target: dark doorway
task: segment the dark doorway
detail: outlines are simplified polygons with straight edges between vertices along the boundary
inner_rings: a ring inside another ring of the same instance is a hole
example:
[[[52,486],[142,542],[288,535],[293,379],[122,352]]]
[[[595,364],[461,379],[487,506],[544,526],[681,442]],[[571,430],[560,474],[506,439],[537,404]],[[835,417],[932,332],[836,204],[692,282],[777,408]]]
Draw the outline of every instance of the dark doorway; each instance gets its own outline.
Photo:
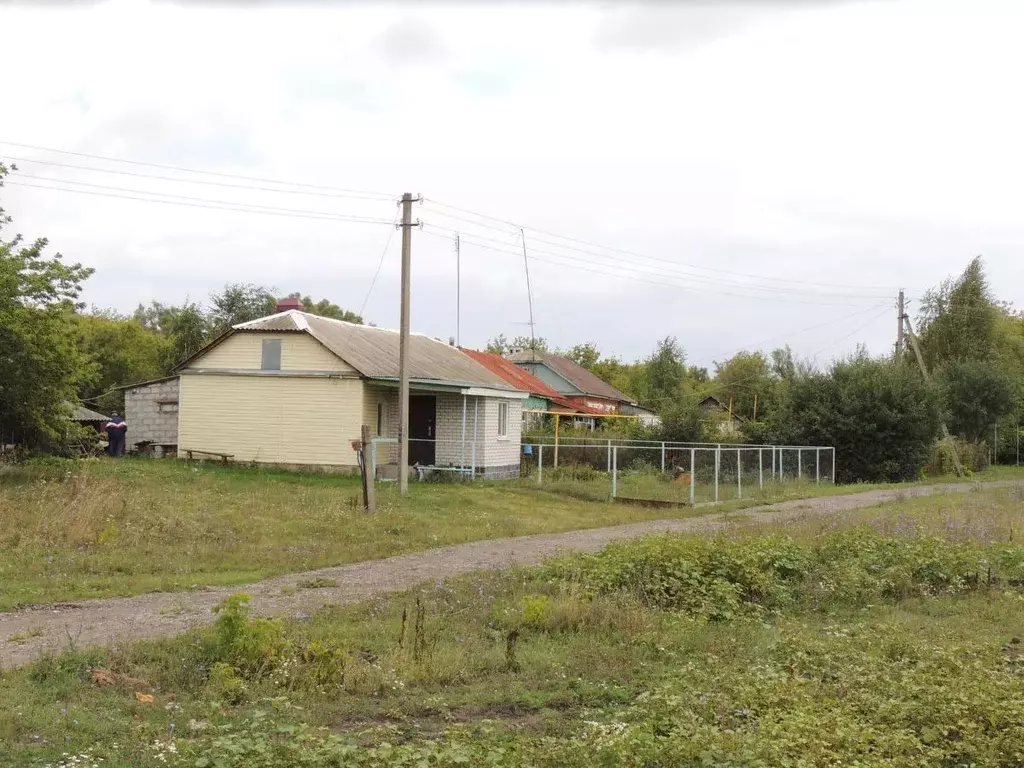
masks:
[[[435,463],[436,452],[435,448],[436,432],[436,397],[432,395],[410,395],[409,420],[409,464],[431,465]]]

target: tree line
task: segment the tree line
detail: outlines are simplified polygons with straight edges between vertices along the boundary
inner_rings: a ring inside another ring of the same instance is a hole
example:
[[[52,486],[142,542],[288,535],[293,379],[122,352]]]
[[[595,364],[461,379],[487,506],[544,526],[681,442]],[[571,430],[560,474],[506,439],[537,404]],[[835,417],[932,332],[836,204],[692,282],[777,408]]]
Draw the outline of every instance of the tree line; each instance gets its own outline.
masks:
[[[839,480],[900,480],[915,477],[927,468],[946,470],[950,459],[935,442],[943,420],[957,437],[957,448],[965,464],[979,470],[990,456],[1012,455],[1024,410],[1024,315],[993,295],[981,258],[975,258],[960,275],[944,281],[922,297],[916,319],[921,354],[933,378],[926,381],[909,346],[890,355],[871,358],[864,349],[823,369],[795,357],[788,346],[770,352],[742,351],[708,369],[687,364],[685,349],[676,337],[662,338],[647,357],[630,362],[602,354],[594,342],[580,343],[560,352],[659,414],[662,425],[643,434],[667,440],[720,442],[729,438],[701,414],[699,403],[713,394],[741,424],[739,439],[754,443],[836,445]],[[85,307],[78,298],[93,269],[47,253],[48,240],[7,235],[13,220],[0,209],[0,443],[17,442],[43,449],[55,447],[68,432],[67,403],[80,400],[102,412],[118,408],[124,400],[119,386],[160,377],[235,324],[273,313],[280,296],[267,287],[244,283],[229,284],[203,302],[140,304],[131,315]],[[364,318],[325,299],[292,293],[312,313],[358,323]],[[503,355],[515,347],[550,350],[545,339],[495,337],[487,349]],[[640,433],[642,427],[619,424],[606,427]],[[0,163],[0,188],[9,170]]]

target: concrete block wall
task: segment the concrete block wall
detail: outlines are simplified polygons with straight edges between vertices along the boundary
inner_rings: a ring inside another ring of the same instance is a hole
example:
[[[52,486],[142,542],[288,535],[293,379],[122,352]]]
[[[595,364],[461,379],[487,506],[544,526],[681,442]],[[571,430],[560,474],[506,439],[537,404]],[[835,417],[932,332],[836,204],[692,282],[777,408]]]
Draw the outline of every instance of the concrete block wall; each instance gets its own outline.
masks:
[[[179,379],[175,378],[169,380],[128,389],[125,393],[125,420],[128,426],[126,438],[126,448],[131,449],[144,440],[153,443],[178,445],[178,423]]]

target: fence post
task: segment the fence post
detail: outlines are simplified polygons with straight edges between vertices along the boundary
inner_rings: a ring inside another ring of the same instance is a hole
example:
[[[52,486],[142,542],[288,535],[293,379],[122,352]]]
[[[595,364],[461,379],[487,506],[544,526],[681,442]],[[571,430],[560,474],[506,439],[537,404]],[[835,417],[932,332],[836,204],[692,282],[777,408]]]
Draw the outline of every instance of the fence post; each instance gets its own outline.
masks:
[[[714,501],[718,503],[719,497],[719,476],[720,464],[721,446],[717,444],[715,451],[715,458],[714,462],[715,466],[714,491]]]
[[[763,448],[759,448],[759,490],[763,490]]]
[[[738,498],[742,499],[742,468],[741,449],[737,448],[737,476]]]
[[[612,481],[612,493],[611,493],[613,500],[617,495],[617,450],[618,446],[617,445],[612,448],[612,473],[611,477]]]
[[[695,505],[695,495],[696,473],[695,460],[696,452],[694,448],[690,448],[690,501],[691,505]]]
[[[820,484],[820,448],[816,448],[816,457],[815,468],[816,484]]]
[[[772,446],[771,450],[772,458],[772,465],[771,469],[773,481],[777,480],[776,473],[776,447]]]
[[[612,441],[609,439],[607,442],[607,472],[610,473],[612,468]]]
[[[663,475],[665,473],[666,449],[665,442],[661,442],[661,471]]]
[[[471,481],[475,481],[476,471],[476,443],[475,438],[471,446],[471,461],[472,465],[471,472]]]
[[[798,483],[802,478],[802,449],[797,447],[798,453]]]
[[[832,460],[832,484],[836,484],[836,449],[834,446],[831,448]]]
[[[543,463],[543,444],[538,445],[538,485],[542,485]]]

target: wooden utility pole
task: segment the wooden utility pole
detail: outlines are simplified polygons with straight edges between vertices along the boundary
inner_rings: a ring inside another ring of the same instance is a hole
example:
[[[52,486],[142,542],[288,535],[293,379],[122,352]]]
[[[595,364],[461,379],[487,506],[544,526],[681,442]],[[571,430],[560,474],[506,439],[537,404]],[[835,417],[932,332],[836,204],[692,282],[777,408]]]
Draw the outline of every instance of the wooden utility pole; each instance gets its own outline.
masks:
[[[906,317],[905,308],[905,294],[901,288],[898,295],[898,301],[897,305],[898,313],[898,322],[897,337],[895,353],[896,360],[901,359],[904,347],[904,321]]]
[[[402,230],[401,293],[399,353],[399,440],[398,473],[399,493],[403,495],[408,493],[409,445],[409,395],[410,391],[409,372],[410,300],[411,265],[411,244],[412,228],[417,225],[412,222],[412,203],[416,200],[411,193],[404,193],[401,199],[402,209],[402,222],[400,226]]]
[[[907,337],[909,338],[911,345],[925,381],[929,381],[930,377],[921,352],[917,337],[914,333],[909,316],[904,315],[904,319]],[[942,430],[944,438],[947,442],[951,450],[951,457],[953,461],[959,477],[964,477],[964,471],[959,458],[955,442],[949,432],[944,419],[942,420]]]

